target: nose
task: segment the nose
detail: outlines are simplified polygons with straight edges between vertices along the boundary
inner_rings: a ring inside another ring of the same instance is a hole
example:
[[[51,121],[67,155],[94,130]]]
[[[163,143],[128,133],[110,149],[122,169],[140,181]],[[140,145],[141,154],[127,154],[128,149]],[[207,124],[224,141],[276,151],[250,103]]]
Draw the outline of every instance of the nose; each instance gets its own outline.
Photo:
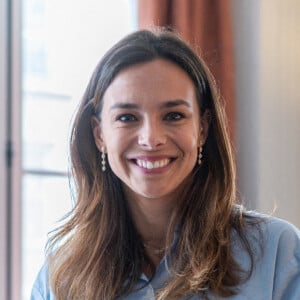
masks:
[[[167,139],[167,137],[165,131],[163,127],[158,120],[145,120],[142,125],[139,132],[138,139],[138,143],[139,145],[149,149],[154,149],[165,144]]]

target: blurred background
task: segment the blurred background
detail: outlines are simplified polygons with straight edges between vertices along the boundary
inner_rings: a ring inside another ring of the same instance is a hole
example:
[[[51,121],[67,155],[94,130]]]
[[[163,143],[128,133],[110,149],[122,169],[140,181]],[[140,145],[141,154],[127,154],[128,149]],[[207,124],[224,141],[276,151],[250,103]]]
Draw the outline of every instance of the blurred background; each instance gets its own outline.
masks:
[[[181,34],[207,62],[216,79],[228,113],[229,127],[237,161],[239,197],[246,207],[281,217],[300,227],[300,4],[299,0],[170,0],[84,0],[0,0],[0,300],[29,300],[30,291],[35,277],[45,258],[44,251],[48,232],[57,226],[57,222],[72,206],[67,175],[68,169],[68,141],[71,119],[95,66],[105,51],[124,35],[137,29],[161,25],[171,26]]]

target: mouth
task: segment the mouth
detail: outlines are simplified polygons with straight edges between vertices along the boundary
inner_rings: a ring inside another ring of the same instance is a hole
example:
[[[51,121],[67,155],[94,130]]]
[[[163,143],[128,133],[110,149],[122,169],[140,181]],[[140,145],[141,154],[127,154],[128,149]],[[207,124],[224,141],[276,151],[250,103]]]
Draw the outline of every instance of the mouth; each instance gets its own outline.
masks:
[[[167,166],[167,165],[171,163],[172,159],[168,158],[166,158],[164,159],[152,161],[139,159],[135,159],[134,162],[140,167],[149,170],[163,168]]]

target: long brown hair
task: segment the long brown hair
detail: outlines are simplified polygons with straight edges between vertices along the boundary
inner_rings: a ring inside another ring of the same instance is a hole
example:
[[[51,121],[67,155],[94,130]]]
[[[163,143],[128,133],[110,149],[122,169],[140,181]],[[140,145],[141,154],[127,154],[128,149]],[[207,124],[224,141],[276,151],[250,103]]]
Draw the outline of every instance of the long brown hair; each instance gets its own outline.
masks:
[[[237,286],[251,274],[253,263],[253,253],[243,230],[244,224],[244,214],[236,204],[235,167],[222,103],[211,75],[205,64],[186,43],[175,34],[165,30],[160,29],[153,31],[141,30],[128,35],[109,50],[96,67],[77,112],[72,129],[71,144],[71,169],[76,188],[76,205],[67,218],[63,226],[59,227],[49,241],[49,270],[51,286],[57,300],[70,299],[102,300],[115,299],[132,291],[137,282],[142,271],[142,263],[145,258],[145,251],[140,237],[134,225],[122,189],[121,182],[108,166],[105,172],[101,172],[100,155],[94,141],[91,125],[92,116],[101,116],[103,94],[117,74],[122,70],[133,65],[161,58],[173,62],[185,71],[193,81],[196,87],[200,113],[209,110],[211,117],[210,129],[203,150],[203,162],[200,167],[197,163],[187,183],[178,208],[171,220],[168,241],[172,240],[176,226],[180,225],[176,251],[171,257],[171,279],[157,295],[157,299],[176,299],[181,296],[208,289],[217,295],[228,296],[235,294]],[[251,270],[241,270],[231,253],[231,234],[233,230],[237,232],[251,261]]]

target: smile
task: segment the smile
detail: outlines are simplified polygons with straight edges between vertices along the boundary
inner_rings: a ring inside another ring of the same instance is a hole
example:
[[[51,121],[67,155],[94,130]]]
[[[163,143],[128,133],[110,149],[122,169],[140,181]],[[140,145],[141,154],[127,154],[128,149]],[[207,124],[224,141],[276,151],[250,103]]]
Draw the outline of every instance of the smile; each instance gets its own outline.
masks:
[[[137,159],[136,162],[137,165],[143,168],[148,169],[156,169],[164,167],[170,163],[170,159],[165,159],[154,161],[148,161]]]

